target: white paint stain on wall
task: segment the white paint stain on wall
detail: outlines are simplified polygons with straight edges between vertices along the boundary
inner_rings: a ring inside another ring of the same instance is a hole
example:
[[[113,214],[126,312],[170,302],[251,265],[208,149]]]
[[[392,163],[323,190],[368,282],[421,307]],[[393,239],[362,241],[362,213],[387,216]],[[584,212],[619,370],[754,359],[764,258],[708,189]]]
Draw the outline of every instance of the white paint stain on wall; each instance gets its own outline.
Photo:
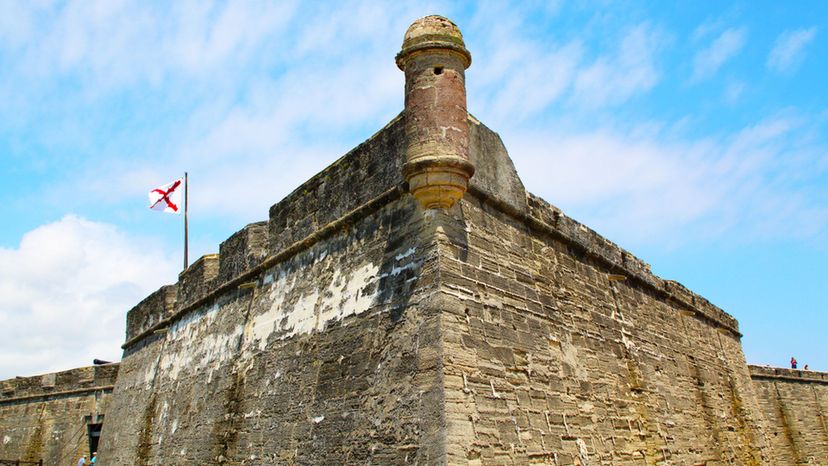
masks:
[[[269,310],[254,317],[246,334],[250,344],[257,344],[259,350],[264,350],[271,335],[277,334],[279,340],[323,330],[330,321],[337,321],[351,315],[358,315],[368,310],[376,298],[378,287],[369,287],[379,279],[379,266],[372,263],[367,263],[345,276],[339,269],[335,269],[327,286],[321,287],[299,296],[292,305],[286,303],[290,293],[297,288],[298,281],[304,279],[297,273],[288,278],[283,276],[272,282],[269,294],[271,304]]]
[[[174,380],[178,378],[185,369],[190,372],[208,372],[208,383],[211,379],[213,371],[217,369],[226,361],[233,357],[242,333],[241,325],[236,326],[230,333],[218,333],[212,328],[220,306],[214,305],[205,312],[195,312],[175,323],[167,333],[166,348],[181,348],[181,350],[166,351],[162,356],[159,365],[163,376]]]
[[[395,256],[395,260],[399,261],[408,257],[412,255],[416,252],[416,247],[411,247],[406,251],[402,253]]]
[[[156,368],[156,364],[153,363],[146,366],[146,371],[145,371],[143,380],[148,390],[151,386],[157,370]]]
[[[276,272],[267,274],[262,281],[269,306],[266,311],[251,316],[246,325],[239,324],[226,333],[216,332],[215,325],[220,306],[216,305],[201,312],[194,312],[174,324],[167,333],[166,350],[159,363],[161,374],[166,378],[177,380],[183,373],[208,372],[208,383],[214,371],[219,369],[225,362],[237,357],[249,358],[255,349],[263,351],[271,340],[283,340],[298,335],[325,330],[329,323],[366,312],[376,301],[380,289],[376,282],[384,277],[399,275],[403,270],[416,269],[420,264],[415,261],[393,266],[390,272],[379,274],[380,266],[370,262],[344,273],[336,263],[321,264],[333,260],[326,253],[320,255],[311,267],[330,267],[332,271],[328,282],[301,291],[309,273],[321,273],[321,271],[305,270],[295,272],[288,275]],[[394,257],[398,261],[404,261],[416,252],[414,247]],[[152,374],[148,371],[147,380],[152,380]],[[241,342],[242,354],[237,353]]]

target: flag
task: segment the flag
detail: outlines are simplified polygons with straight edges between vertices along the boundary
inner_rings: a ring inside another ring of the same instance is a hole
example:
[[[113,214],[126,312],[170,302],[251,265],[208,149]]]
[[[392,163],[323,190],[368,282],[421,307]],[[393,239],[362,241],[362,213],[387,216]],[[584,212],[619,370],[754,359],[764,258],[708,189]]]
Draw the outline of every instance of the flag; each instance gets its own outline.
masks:
[[[184,182],[182,177],[172,182],[149,192],[150,209],[164,212],[177,214],[181,212],[182,208],[181,199],[182,186]]]

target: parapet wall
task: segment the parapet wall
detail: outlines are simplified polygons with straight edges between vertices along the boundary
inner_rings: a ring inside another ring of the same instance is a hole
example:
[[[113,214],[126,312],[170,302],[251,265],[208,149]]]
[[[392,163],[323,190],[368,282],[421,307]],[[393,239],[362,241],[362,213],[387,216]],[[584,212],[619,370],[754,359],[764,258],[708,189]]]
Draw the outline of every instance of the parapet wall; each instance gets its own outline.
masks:
[[[768,440],[772,447],[773,454],[771,464],[800,465],[804,464],[823,465],[828,464],[828,384],[828,373],[758,366],[751,365],[749,368],[751,377],[763,414],[769,425]]]
[[[271,207],[269,215],[269,255],[279,254],[293,244],[314,236],[332,223],[349,216],[351,212],[373,201],[383,193],[401,186],[404,181],[401,174],[404,157],[404,130],[402,117],[398,116],[381,130],[300,186],[281,201]]]
[[[127,313],[127,335],[123,348],[128,350],[143,340],[152,338],[152,332],[167,327],[184,313],[214,295],[219,295],[255,278],[262,270],[287,258],[317,242],[348,228],[355,222],[400,197],[406,190],[401,172],[404,160],[404,129],[402,117],[398,116],[377,133],[300,186],[270,209],[270,221],[249,224],[221,243],[219,254],[208,254],[198,259],[179,275],[178,283],[164,286],[143,300]],[[516,211],[526,212],[526,193],[499,136],[470,115],[471,160],[477,165],[476,174],[471,181],[472,189],[499,199],[501,203]]]
[[[178,284],[163,286],[158,290],[147,297],[129,311],[127,312],[126,341],[130,341],[140,335],[144,334],[174,313],[177,298]]]
[[[243,460],[253,464],[403,464],[418,459],[426,465],[442,455],[437,314],[426,303],[434,288],[435,255],[420,232],[427,226],[411,201],[397,201],[356,222],[353,226],[267,268],[247,285],[214,296],[180,314],[164,332],[152,333],[126,350],[116,388],[117,397],[111,411],[114,429],[107,428],[100,459],[108,464],[241,464]]]
[[[405,132],[399,115],[381,130],[296,189],[270,209],[269,221],[249,224],[221,244],[219,254],[208,254],[198,259],[179,275],[179,283],[166,286],[146,298],[128,313],[127,337],[123,348],[128,350],[144,340],[151,340],[154,331],[165,328],[181,317],[184,313],[210,299],[256,278],[264,269],[282,261],[326,238],[335,235],[386,204],[398,199],[403,189],[401,173],[403,144],[400,139]]]
[[[715,326],[741,337],[736,319],[697,294],[692,292],[677,281],[663,279],[653,274],[648,264],[583,224],[565,215],[558,209],[537,196],[529,194],[530,215],[516,215],[506,209],[499,209],[522,223],[535,232],[563,240],[576,256],[580,255],[601,263],[608,273],[621,275],[624,280],[628,279],[646,287],[663,298],[675,304],[685,312],[706,320]]]
[[[87,424],[102,422],[112,394],[119,368],[119,364],[107,364],[30,377],[20,377],[0,382],[0,460],[43,461],[43,465],[74,464],[81,454],[91,455]]]

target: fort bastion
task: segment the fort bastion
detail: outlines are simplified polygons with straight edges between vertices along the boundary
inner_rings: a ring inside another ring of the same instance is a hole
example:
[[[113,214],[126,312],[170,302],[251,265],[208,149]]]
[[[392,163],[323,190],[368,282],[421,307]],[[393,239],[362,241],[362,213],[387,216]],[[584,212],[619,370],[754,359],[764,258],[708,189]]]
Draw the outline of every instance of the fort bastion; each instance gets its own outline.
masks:
[[[395,64],[405,73],[405,110],[382,129],[271,207],[267,220],[245,226],[220,245],[218,254],[203,256],[179,276],[178,282],[161,288],[128,312],[123,358],[119,364],[1,382],[0,457],[66,465],[66,457],[86,450],[90,424],[102,425],[98,450],[102,465],[333,464],[760,465],[828,464],[828,374],[748,366],[743,355],[737,320],[679,283],[654,276],[647,264],[542,199],[526,191],[499,136],[466,111],[465,79],[473,59],[457,26],[444,17],[430,16],[415,21],[406,33]]]

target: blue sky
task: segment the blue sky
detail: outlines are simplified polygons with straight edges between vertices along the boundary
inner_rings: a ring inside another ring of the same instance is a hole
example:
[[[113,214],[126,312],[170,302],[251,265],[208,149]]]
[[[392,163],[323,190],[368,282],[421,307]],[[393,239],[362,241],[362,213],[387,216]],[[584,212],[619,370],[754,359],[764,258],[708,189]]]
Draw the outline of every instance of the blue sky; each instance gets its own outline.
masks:
[[[403,76],[393,63],[405,30],[414,18],[443,13],[460,26],[474,61],[467,73],[469,111],[502,136],[526,187],[653,265],[656,274],[681,282],[738,318],[748,362],[783,366],[792,354],[815,369],[828,370],[825,339],[828,273],[828,90],[828,5],[824,2],[376,2],[16,2],[0,1],[0,251],[0,378],[86,365],[93,357],[119,359],[126,311],[148,293],[176,279],[180,266],[181,218],[147,210],[146,191],[190,171],[191,257],[217,251],[220,242],[247,223],[266,219],[268,207],[384,125],[403,108]]]

